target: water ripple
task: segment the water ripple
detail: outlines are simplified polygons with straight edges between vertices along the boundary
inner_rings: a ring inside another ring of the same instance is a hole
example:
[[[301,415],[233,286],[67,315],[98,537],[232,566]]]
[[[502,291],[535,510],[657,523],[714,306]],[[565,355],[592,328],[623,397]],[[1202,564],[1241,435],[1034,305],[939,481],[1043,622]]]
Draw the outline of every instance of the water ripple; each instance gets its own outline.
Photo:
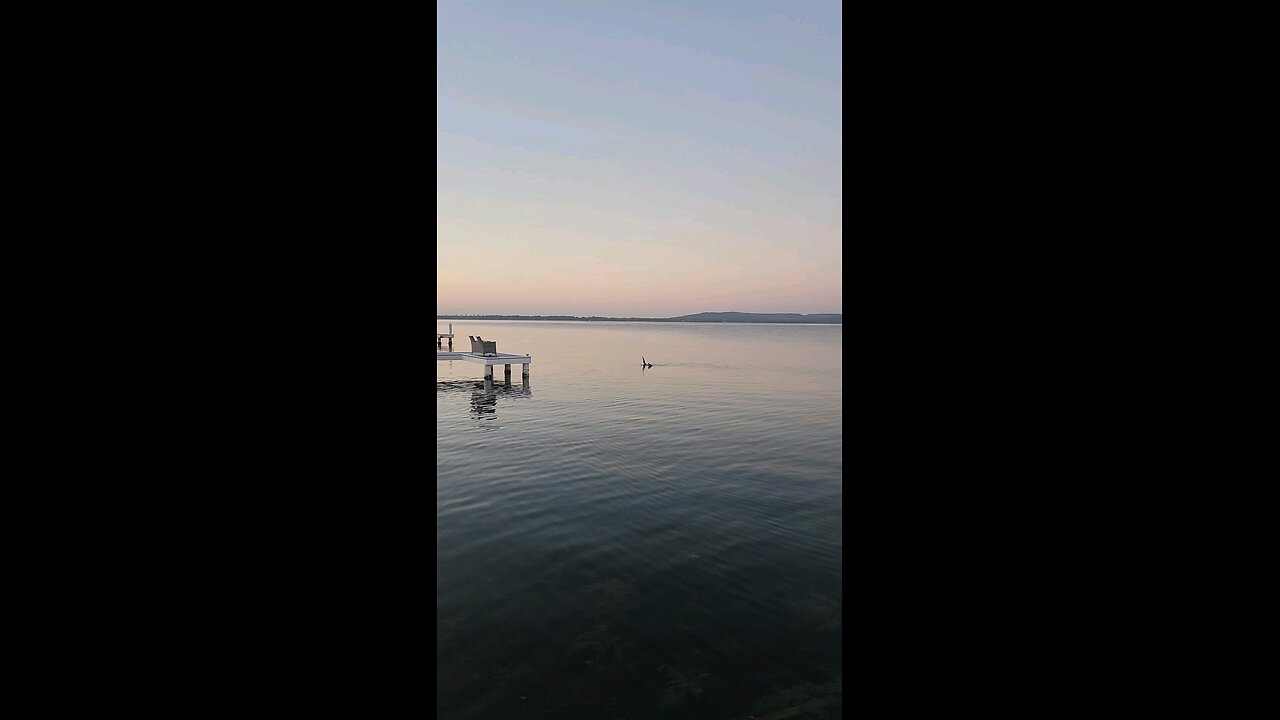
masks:
[[[745,717],[787,688],[831,688],[841,675],[842,450],[840,328],[819,326],[722,328],[630,326],[601,328],[599,324],[485,323],[479,333],[534,358],[529,386],[485,388],[476,365],[437,364],[437,713],[447,718],[679,716],[684,717]],[[642,353],[656,365],[642,373],[634,366]],[[455,333],[478,329],[455,323]]]

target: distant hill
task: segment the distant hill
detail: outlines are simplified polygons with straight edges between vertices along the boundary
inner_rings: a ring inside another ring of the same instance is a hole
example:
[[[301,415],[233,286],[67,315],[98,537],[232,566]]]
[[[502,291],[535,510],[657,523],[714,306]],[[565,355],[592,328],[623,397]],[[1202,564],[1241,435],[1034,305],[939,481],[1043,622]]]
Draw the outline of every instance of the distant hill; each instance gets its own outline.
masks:
[[[695,314],[670,318],[671,321],[692,322],[728,322],[751,323],[807,323],[842,324],[842,314],[818,314],[772,313],[712,312],[704,312]]]
[[[618,321],[641,322],[726,322],[749,323],[795,323],[842,324],[842,314],[751,313],[733,312],[708,312],[669,318],[613,317],[590,316],[586,317],[572,316],[474,315],[437,315],[437,320],[522,320],[545,321]]]

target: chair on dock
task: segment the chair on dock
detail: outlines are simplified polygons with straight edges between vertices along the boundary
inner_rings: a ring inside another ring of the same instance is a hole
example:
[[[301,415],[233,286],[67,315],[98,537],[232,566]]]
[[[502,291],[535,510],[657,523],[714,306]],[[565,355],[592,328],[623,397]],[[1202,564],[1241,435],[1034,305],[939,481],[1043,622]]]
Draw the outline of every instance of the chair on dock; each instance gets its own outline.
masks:
[[[478,335],[474,337],[468,336],[471,341],[472,353],[484,355],[496,355],[496,341],[485,341]]]

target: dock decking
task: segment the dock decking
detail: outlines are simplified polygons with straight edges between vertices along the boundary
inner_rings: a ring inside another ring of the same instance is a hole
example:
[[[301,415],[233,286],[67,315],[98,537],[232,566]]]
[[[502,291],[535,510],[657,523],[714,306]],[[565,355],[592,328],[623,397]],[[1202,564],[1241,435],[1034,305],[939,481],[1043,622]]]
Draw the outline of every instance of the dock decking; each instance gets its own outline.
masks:
[[[485,354],[449,350],[436,352],[437,361],[463,360],[468,362],[482,364],[484,368],[484,379],[486,383],[493,383],[493,367],[497,365],[505,365],[504,375],[506,384],[511,385],[511,364],[522,364],[522,381],[528,385],[531,356],[505,353]]]
[[[531,362],[531,357],[527,355],[518,355],[501,353],[490,355],[483,355],[475,353],[456,351],[437,351],[437,360],[450,360],[461,359],[471,362],[480,363],[490,367],[499,364],[507,365],[518,363],[524,365],[524,373],[528,374],[528,366]]]
[[[442,340],[448,339],[448,347],[451,352],[452,350],[452,340],[454,336],[452,329],[452,323],[449,323],[449,333],[436,333],[437,343],[438,349],[442,344]]]

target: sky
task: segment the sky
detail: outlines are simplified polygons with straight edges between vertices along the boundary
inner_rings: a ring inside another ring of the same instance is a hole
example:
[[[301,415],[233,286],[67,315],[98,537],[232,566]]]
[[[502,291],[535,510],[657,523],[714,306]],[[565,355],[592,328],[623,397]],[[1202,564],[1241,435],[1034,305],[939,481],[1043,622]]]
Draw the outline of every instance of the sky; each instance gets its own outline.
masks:
[[[437,0],[437,313],[664,317],[708,311],[842,313],[842,14],[839,0],[553,1]]]

